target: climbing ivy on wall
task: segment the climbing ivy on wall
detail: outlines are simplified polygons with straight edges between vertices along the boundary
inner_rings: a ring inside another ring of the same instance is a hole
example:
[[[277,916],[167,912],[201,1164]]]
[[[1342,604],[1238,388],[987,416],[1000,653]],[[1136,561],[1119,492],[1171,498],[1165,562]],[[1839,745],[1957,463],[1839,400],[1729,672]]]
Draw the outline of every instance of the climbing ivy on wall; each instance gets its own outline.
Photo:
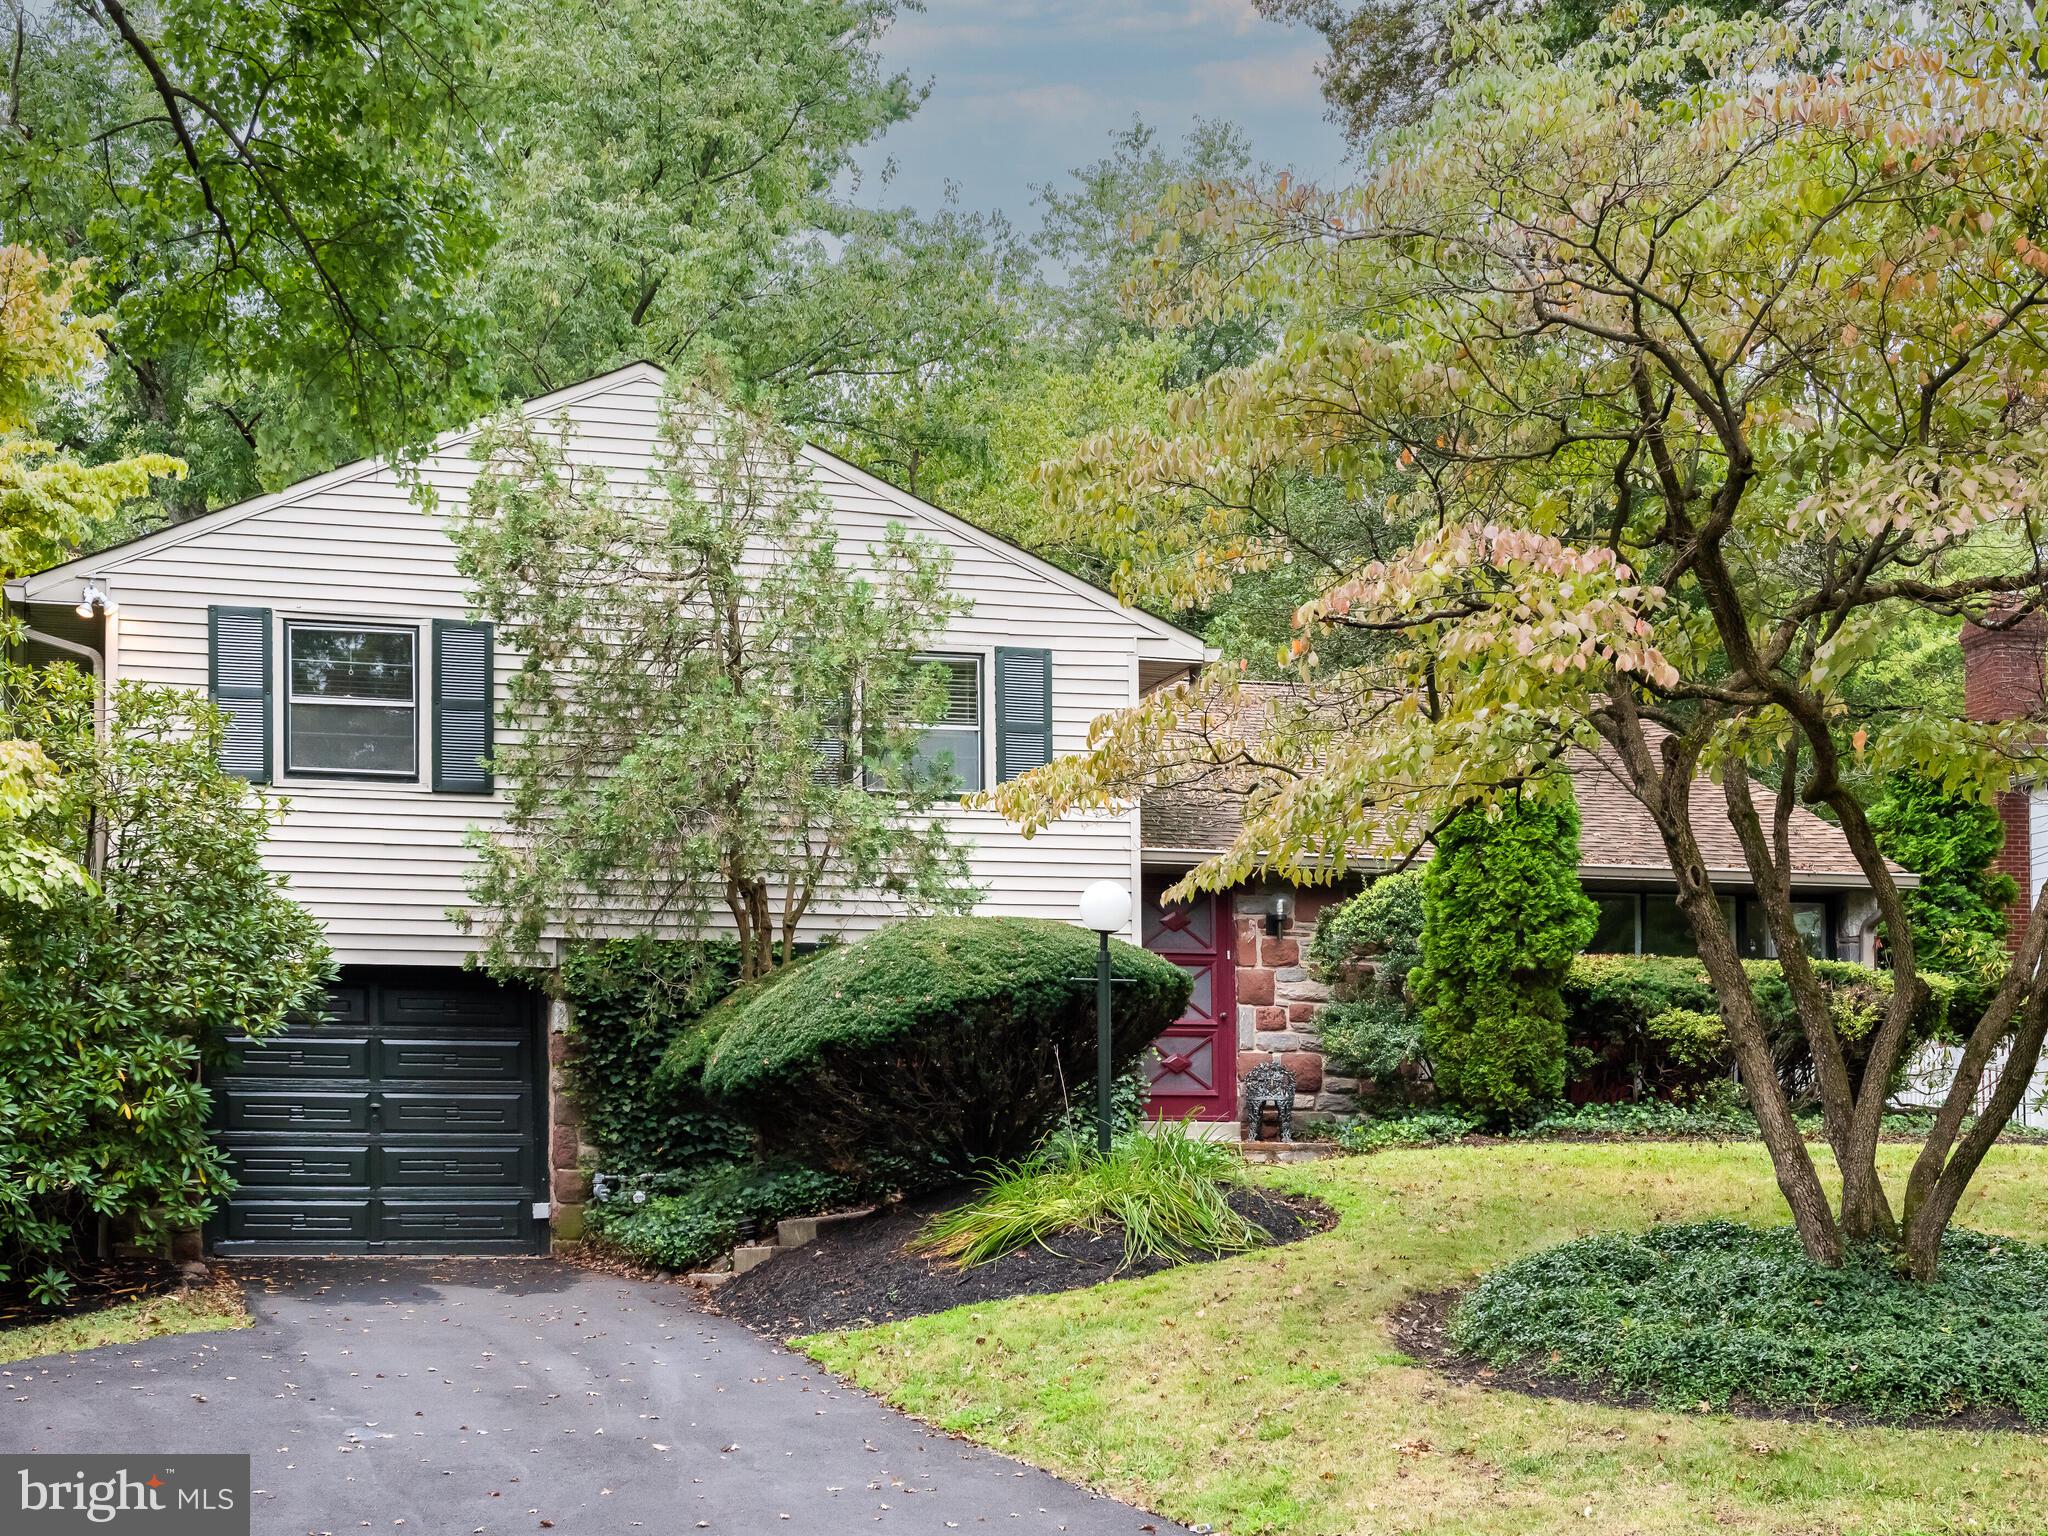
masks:
[[[606,1172],[621,1174],[667,1171],[736,1158],[750,1150],[753,1135],[709,1098],[667,1082],[655,1088],[655,1067],[676,1036],[730,990],[738,973],[738,946],[724,941],[692,943],[631,939],[577,946],[565,957],[561,978],[572,1009],[573,1048],[565,1068],[589,1138]]]
[[[1598,914],[1577,881],[1579,819],[1570,793],[1531,791],[1491,809],[1476,806],[1457,815],[1439,835],[1424,876],[1422,957],[1409,982],[1421,1012],[1423,1042],[1440,1094],[1451,1103],[1482,1111],[1508,1111],[1561,1097],[1566,1078],[1564,984],[1573,960],[1593,937]]]

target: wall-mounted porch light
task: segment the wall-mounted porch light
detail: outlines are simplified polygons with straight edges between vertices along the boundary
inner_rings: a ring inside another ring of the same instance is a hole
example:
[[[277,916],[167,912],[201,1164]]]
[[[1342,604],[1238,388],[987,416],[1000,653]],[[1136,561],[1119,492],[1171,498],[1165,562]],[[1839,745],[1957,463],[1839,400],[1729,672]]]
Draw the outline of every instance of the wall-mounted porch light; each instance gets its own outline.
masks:
[[[1283,889],[1272,893],[1266,899],[1264,914],[1264,925],[1267,936],[1279,937],[1293,917],[1294,900],[1291,894]]]

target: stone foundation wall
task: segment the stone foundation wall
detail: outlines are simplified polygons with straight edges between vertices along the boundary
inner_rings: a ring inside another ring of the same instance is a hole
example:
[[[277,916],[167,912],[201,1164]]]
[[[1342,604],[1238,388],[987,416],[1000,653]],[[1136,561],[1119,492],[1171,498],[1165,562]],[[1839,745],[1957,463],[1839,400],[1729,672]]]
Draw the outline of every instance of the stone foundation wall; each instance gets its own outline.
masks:
[[[1357,1081],[1328,1071],[1317,1024],[1318,1015],[1331,996],[1328,986],[1310,976],[1304,960],[1320,912],[1355,895],[1355,887],[1349,884],[1331,888],[1247,887],[1232,893],[1239,1077],[1263,1062],[1277,1060],[1296,1075],[1296,1111],[1323,1114],[1352,1113]],[[1277,936],[1267,933],[1271,897],[1282,888],[1293,898],[1292,916]]]
[[[584,1207],[590,1196],[590,1182],[584,1164],[595,1152],[584,1140],[580,1110],[569,1088],[566,1067],[573,1047],[570,1006],[562,1000],[550,1001],[547,1019],[548,1183],[551,1212],[551,1240],[558,1244],[572,1244],[582,1239]]]

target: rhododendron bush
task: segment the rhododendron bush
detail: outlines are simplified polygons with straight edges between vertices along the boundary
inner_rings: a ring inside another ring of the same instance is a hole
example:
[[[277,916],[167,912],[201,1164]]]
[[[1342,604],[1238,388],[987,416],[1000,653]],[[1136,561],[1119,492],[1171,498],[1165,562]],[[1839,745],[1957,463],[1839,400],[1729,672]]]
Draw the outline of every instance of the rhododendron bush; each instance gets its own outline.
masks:
[[[1320,572],[1285,659],[1302,693],[1244,714],[1235,677],[1211,673],[1097,722],[1091,747],[984,797],[1028,828],[1163,782],[1207,781],[1244,797],[1243,835],[1188,880],[1213,889],[1259,873],[1324,881],[1360,858],[1412,854],[1452,817],[1560,773],[1568,749],[1599,749],[1654,819],[1804,1248],[1825,1263],[1861,1239],[1891,1243],[1926,1278],[1961,1194],[2021,1096],[2048,1027],[2047,919],[2037,907],[2002,987],[1967,1020],[1957,1082],[1902,1187],[1886,1189],[1874,1160],[1885,1084],[1926,994],[1908,912],[1847,778],[1908,770],[1980,799],[2045,766],[2036,722],[1987,725],[1854,698],[1845,685],[1888,627],[1909,618],[2008,626],[2044,604],[2043,484],[2048,482],[2048,203],[2048,39],[2027,10],[1964,5],[1836,10],[1797,21],[1635,20],[1625,8],[1560,63],[1507,22],[1461,31],[1455,82],[1426,120],[1381,142],[1360,186],[1185,186],[1161,213],[1144,297],[1167,317],[1261,312],[1287,317],[1269,353],[1178,398],[1169,429],[1108,433],[1042,474],[1049,505],[1117,564],[1128,597],[1183,607],[1209,601],[1245,572],[1296,561]],[[1861,1072],[1852,1070],[1793,921],[1788,827],[1800,803],[1836,820],[1872,885],[1897,981]],[[1764,1025],[1695,835],[1692,784],[1707,774],[1737,831],[1813,1051],[1839,1187],[1825,1184],[1771,1070]],[[1342,553],[1294,534],[1290,499],[1336,481],[1356,526]]]

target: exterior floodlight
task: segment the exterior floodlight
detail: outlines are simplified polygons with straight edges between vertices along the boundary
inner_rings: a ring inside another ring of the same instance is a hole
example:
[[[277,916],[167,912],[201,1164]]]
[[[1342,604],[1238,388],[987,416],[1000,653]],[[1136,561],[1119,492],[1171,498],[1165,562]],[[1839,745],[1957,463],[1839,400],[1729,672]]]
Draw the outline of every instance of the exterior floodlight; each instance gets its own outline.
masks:
[[[1097,974],[1098,1055],[1097,1088],[1097,1142],[1099,1154],[1106,1159],[1111,1151],[1112,1131],[1111,1100],[1111,984],[1110,933],[1123,927],[1131,913],[1130,891],[1111,880],[1094,882],[1083,891],[1078,905],[1082,924],[1100,934]]]
[[[1126,888],[1112,881],[1094,882],[1083,891],[1079,903],[1079,915],[1084,926],[1105,935],[1122,928],[1130,918],[1131,898]]]
[[[114,605],[105,590],[97,580],[87,580],[75,609],[79,617],[89,619],[99,613],[111,611]]]

